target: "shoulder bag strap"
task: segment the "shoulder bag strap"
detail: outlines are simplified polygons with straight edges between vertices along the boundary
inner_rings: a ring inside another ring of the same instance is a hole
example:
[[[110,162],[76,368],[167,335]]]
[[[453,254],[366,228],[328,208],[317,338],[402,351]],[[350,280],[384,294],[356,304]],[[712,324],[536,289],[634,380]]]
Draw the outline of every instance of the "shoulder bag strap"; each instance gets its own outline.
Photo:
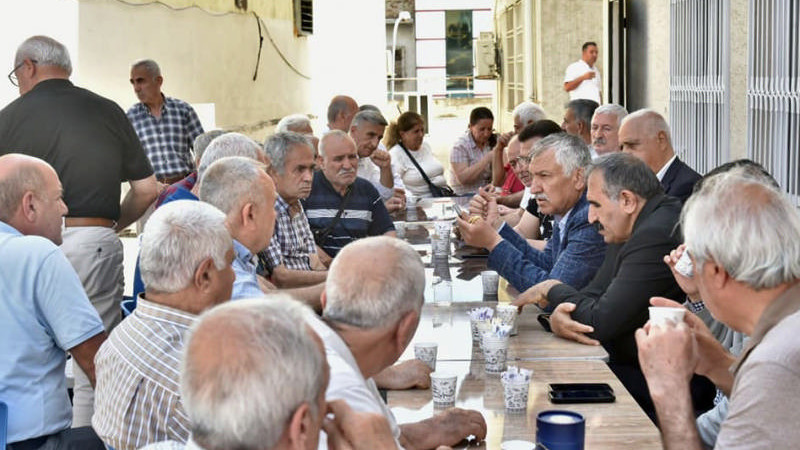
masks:
[[[410,153],[400,141],[398,144],[404,151],[421,175],[426,183],[428,184],[429,188],[433,193],[434,186],[435,186],[413,156]]]

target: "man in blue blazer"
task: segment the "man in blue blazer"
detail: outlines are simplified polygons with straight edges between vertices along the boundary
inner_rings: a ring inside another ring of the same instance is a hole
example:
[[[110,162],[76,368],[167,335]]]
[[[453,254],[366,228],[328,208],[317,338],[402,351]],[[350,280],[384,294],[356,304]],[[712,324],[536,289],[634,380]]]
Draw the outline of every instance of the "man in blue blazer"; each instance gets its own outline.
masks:
[[[592,160],[586,145],[581,138],[564,133],[560,133],[546,137],[536,143],[530,155],[531,191],[541,212],[555,216],[553,234],[542,251],[535,249],[509,226],[499,221],[491,211],[497,209],[489,206],[490,213],[485,220],[470,221],[459,218],[458,222],[462,237],[467,244],[485,248],[490,251],[487,265],[508,280],[509,284],[521,292],[544,280],[557,279],[578,289],[586,285],[593,277],[603,261],[606,245],[594,227],[590,225],[587,218],[589,205],[586,199],[586,169]]]
[[[675,153],[671,141],[670,128],[663,116],[653,110],[643,109],[628,115],[623,121],[619,131],[619,140],[622,150],[639,158],[655,173],[666,194],[679,199],[683,204],[691,194],[695,183],[701,178],[699,174],[680,160]]]

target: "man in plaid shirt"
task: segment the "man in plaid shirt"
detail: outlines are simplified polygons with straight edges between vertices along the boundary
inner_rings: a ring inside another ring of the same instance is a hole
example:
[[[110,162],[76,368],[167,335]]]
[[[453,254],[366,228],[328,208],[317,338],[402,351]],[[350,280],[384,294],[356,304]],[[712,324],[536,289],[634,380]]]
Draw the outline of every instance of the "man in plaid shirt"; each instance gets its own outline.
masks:
[[[271,274],[271,279],[279,288],[285,288],[315,285],[325,281],[327,277],[327,268],[321,263],[308,221],[300,201],[310,195],[315,164],[311,144],[304,135],[292,132],[280,132],[268,138],[264,147],[272,163],[269,172],[276,186],[277,198],[275,203],[276,219],[274,233],[267,250],[266,264]]]
[[[151,60],[143,60],[132,64],[130,81],[140,102],[130,108],[127,114],[153,166],[157,179],[163,183],[170,184],[177,182],[194,170],[194,162],[191,152],[193,140],[204,131],[196,113],[188,103],[174,98],[167,97],[160,91],[163,81],[158,64]]]

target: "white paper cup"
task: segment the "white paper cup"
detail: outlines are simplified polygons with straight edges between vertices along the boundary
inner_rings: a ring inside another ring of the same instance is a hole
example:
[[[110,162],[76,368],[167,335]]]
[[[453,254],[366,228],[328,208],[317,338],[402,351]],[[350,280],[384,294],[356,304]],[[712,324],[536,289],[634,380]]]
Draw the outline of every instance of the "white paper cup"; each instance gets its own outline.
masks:
[[[504,325],[511,325],[512,327],[509,335],[517,335],[517,329],[518,309],[516,306],[509,304],[498,304],[495,309],[495,317],[499,318]]]
[[[515,381],[509,382],[503,381],[504,393],[504,398],[505,408],[510,411],[525,411],[527,407],[530,381]]]
[[[661,307],[651,306],[649,309],[649,318],[651,323],[656,324],[663,323],[668,320],[672,321],[675,324],[682,322],[687,309],[680,307]]]
[[[485,371],[488,373],[500,373],[506,370],[508,343],[508,337],[499,338],[491,335],[484,335],[483,340],[483,352],[485,360]]]
[[[415,358],[420,360],[427,364],[434,372],[436,368],[436,363],[438,347],[438,343],[428,342],[423,342],[421,343],[415,343],[414,348]]]
[[[498,290],[499,276],[497,272],[488,270],[489,271],[482,271],[481,274],[484,295],[492,295],[497,296]]]
[[[479,343],[480,348],[483,348],[483,337],[484,333],[490,330],[492,326],[490,321],[477,321],[475,326],[477,335],[477,340]]]
[[[457,376],[446,373],[434,372],[430,374],[431,380],[433,402],[435,406],[444,406],[453,405],[455,402],[456,387],[457,381]]]
[[[437,236],[441,238],[449,238],[451,234],[452,228],[452,222],[450,221],[441,220],[434,223],[434,229]]]
[[[450,253],[450,240],[449,236],[445,237],[441,237],[434,235],[431,238],[432,252],[434,257],[449,257]]]

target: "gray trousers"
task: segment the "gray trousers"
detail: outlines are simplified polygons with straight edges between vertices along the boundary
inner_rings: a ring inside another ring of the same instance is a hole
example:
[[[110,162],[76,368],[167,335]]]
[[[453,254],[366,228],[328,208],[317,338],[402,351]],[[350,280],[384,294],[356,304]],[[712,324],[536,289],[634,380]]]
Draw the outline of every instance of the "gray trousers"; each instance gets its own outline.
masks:
[[[123,246],[115,232],[111,228],[99,227],[75,227],[66,229],[63,234],[63,242],[61,249],[77,273],[92,304],[95,308],[103,322],[106,332],[110,332],[121,320],[120,303],[122,299],[124,287],[123,264]],[[93,412],[94,393],[88,378],[76,362],[74,366],[73,427],[90,426]]]

